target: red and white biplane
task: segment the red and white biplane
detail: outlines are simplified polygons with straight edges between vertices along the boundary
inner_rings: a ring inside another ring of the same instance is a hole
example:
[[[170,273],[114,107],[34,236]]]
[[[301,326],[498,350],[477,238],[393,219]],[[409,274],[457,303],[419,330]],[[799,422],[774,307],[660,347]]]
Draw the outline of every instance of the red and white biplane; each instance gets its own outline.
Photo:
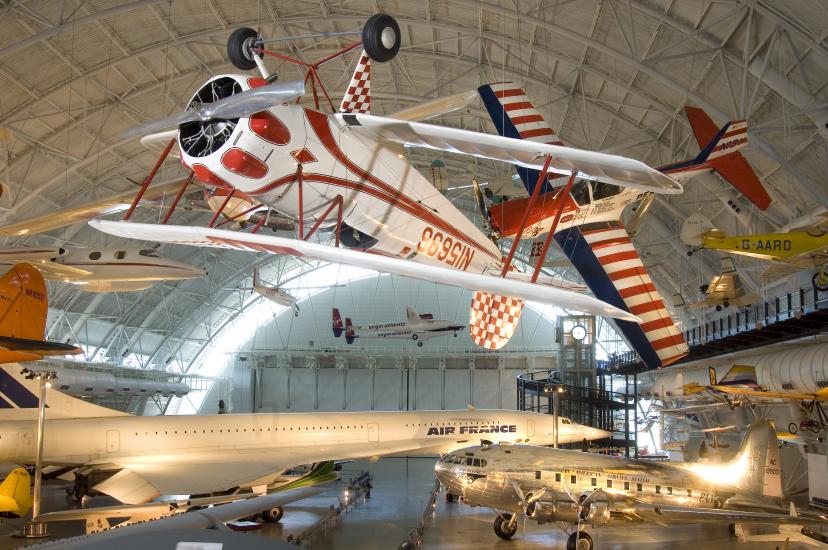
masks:
[[[511,265],[517,242],[507,256],[404,158],[404,147],[421,147],[507,162],[546,173],[586,178],[602,185],[631,187],[641,192],[678,193],[683,189],[674,179],[638,161],[624,157],[415,122],[463,106],[463,94],[436,100],[388,117],[370,116],[371,60],[385,62],[393,58],[399,49],[401,33],[395,19],[381,13],[371,17],[362,29],[362,40],[311,65],[265,49],[266,43],[253,29],[239,29],[230,36],[228,53],[235,66],[246,71],[258,67],[262,77],[234,74],[214,76],[198,89],[182,114],[133,129],[132,135],[156,133],[169,141],[166,152],[177,142],[181,161],[204,184],[228,190],[228,201],[238,192],[297,222],[298,238],[292,239],[258,234],[259,222],[248,233],[200,227],[93,221],[93,227],[113,235],[152,241],[293,255],[353,265],[473,290],[469,334],[477,345],[493,350],[504,346],[515,331],[525,299],[637,323],[638,316],[592,297],[555,286],[549,276],[520,273]],[[335,110],[316,72],[320,64],[360,46],[364,47],[338,112],[327,114],[319,108],[320,91]],[[306,82],[274,82],[262,60],[269,56],[308,67]],[[319,228],[335,229],[336,247],[308,241]],[[314,109],[298,104],[307,82],[313,86]],[[173,133],[161,131],[172,126],[179,128]]]
[[[507,201],[488,207],[487,222],[493,231],[502,237],[535,239],[546,233],[546,239],[533,242],[531,256],[538,255],[542,263],[553,237],[597,298],[640,317],[641,323],[632,323],[616,317],[616,324],[643,362],[650,368],[665,366],[684,357],[689,352],[684,337],[671,318],[621,220],[622,213],[627,206],[641,202],[628,230],[638,224],[654,198],[651,192],[604,179],[570,179],[563,188],[554,188],[551,180],[557,176],[542,177],[532,168],[518,166],[517,171],[531,197]],[[682,183],[699,174],[716,171],[762,210],[769,206],[770,198],[753,170],[739,150],[747,144],[747,121],[730,121],[718,129],[703,110],[692,107],[684,108],[701,150],[696,158],[658,168],[662,174]],[[480,86],[478,92],[500,136],[551,146],[564,147],[563,143],[533,105],[522,88],[511,81]],[[486,212],[485,205],[481,204],[481,211]]]

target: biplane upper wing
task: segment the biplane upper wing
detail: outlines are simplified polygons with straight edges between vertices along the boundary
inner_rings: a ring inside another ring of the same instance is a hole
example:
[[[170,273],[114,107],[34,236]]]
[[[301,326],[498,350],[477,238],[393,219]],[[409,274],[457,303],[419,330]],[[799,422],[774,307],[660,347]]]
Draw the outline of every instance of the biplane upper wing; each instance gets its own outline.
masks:
[[[568,175],[575,172],[585,177],[621,186],[661,193],[673,194],[682,192],[682,186],[671,178],[639,161],[625,157],[562,146],[534,142],[446,127],[363,114],[337,114],[330,117],[342,127],[360,134],[370,135],[378,140],[396,143],[411,147],[421,147],[501,161],[534,169],[542,169],[547,156],[552,156],[550,171]]]
[[[159,242],[290,255],[352,265],[472,290],[566,307],[586,313],[611,317],[640,323],[639,317],[590,296],[546,285],[537,284],[506,278],[474,273],[367,252],[266,235],[246,233],[199,227],[147,224],[93,220],[90,225],[106,233],[122,237]]]

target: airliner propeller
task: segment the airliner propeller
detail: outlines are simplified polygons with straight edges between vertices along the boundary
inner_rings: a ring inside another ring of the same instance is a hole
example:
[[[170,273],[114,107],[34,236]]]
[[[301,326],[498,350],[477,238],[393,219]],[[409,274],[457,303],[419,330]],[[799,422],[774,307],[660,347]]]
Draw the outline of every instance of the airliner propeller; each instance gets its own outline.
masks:
[[[185,112],[169,117],[131,128],[124,133],[124,138],[153,133],[171,127],[193,122],[206,122],[219,119],[224,120],[250,116],[274,106],[294,100],[304,94],[304,84],[302,80],[284,82],[278,82],[222,97],[212,94],[215,100],[211,102],[201,102],[195,99]]]

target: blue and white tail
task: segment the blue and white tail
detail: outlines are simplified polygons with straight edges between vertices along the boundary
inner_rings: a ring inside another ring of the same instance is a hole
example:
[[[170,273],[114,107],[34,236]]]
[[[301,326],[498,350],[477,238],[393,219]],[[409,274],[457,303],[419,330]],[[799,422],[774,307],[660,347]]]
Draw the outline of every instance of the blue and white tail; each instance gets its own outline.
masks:
[[[11,363],[0,366],[0,420],[29,420],[37,417],[39,388],[40,382],[36,380],[28,378],[19,364]],[[46,407],[46,419],[89,418],[120,416],[128,416],[128,414],[93,404],[60,392],[60,379],[52,381],[52,388],[47,391]]]

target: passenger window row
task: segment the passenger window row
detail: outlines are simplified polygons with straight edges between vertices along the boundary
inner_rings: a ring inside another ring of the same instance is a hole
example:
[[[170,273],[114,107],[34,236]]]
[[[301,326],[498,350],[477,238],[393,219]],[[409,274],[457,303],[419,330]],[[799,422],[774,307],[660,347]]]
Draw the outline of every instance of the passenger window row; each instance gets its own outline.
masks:
[[[209,433],[234,433],[245,433],[249,430],[245,428],[223,429],[210,429]],[[347,425],[347,426],[318,427],[319,430],[358,429],[364,429],[364,425],[354,426]],[[256,431],[261,432],[279,432],[279,428],[269,428],[250,428],[250,432],[255,433]],[[178,435],[180,430],[167,430],[163,432],[155,431],[153,435]],[[296,431],[309,430],[316,430],[317,426],[295,427]],[[195,435],[200,432],[197,430],[183,430],[182,434],[190,434]],[[294,431],[294,427],[281,427],[281,431]],[[209,432],[204,428],[200,433],[205,434]],[[150,435],[149,431],[145,431],[145,435]],[[135,436],[139,436],[139,432],[135,432]]]

